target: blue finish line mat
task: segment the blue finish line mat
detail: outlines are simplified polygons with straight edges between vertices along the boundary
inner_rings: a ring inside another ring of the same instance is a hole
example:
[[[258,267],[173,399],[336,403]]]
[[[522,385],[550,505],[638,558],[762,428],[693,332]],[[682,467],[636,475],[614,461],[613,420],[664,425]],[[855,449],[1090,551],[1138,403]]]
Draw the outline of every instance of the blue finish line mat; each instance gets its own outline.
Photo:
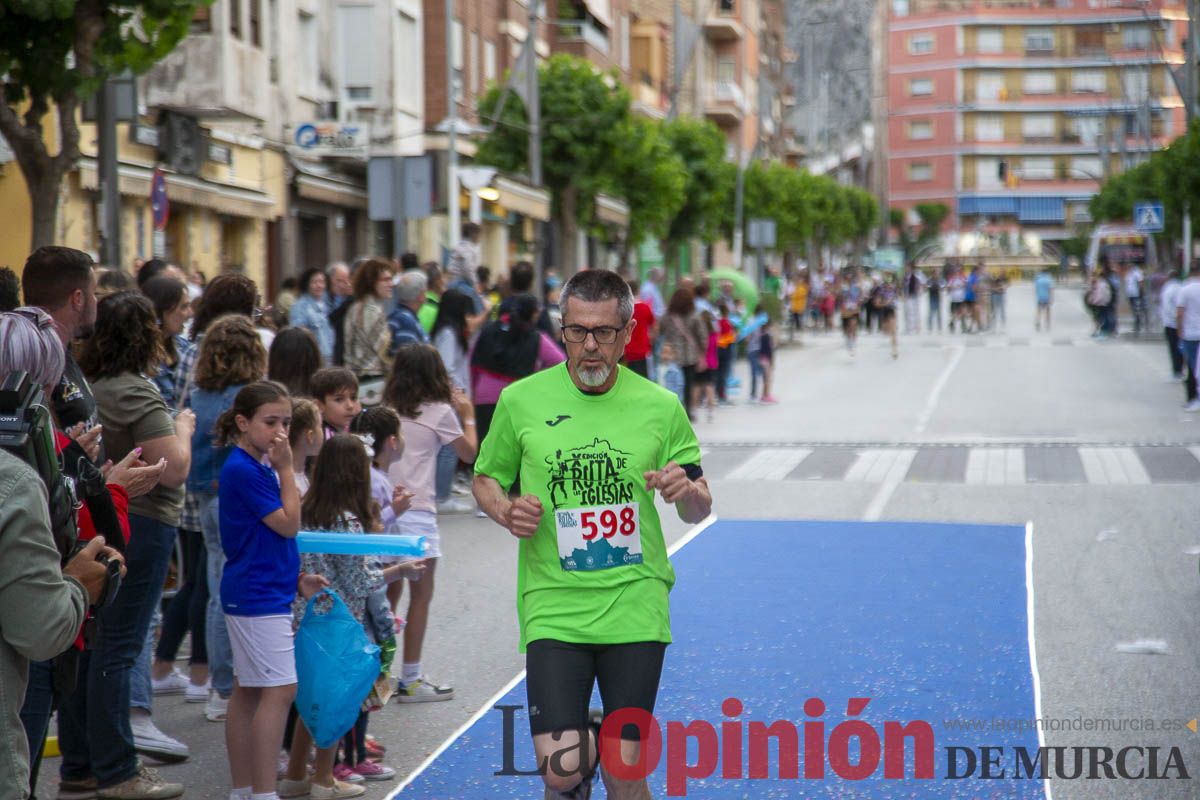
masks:
[[[1025,527],[947,524],[720,520],[701,532],[673,555],[678,580],[671,597],[674,643],[668,648],[658,701],[645,741],[660,743],[648,780],[654,796],[711,798],[1048,798],[1036,719],[1040,714],[1031,621],[1029,534]],[[470,800],[542,797],[541,779],[529,774],[536,766],[529,734],[524,681],[518,679],[451,742],[400,787],[401,797]],[[594,797],[606,796],[598,781]]]

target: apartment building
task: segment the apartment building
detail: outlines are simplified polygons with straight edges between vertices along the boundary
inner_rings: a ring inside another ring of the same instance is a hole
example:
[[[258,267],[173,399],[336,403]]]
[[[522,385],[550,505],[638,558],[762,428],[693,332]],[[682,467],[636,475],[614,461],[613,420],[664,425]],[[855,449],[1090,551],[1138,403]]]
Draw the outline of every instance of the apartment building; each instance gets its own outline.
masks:
[[[1072,235],[1075,225],[1088,221],[1087,204],[1104,178],[1143,160],[1184,131],[1186,115],[1169,71],[1183,62],[1188,13],[1182,0],[1149,0],[1137,3],[1120,0],[893,0],[888,25],[887,126],[889,206],[909,208],[920,202],[943,202],[952,209],[946,226],[962,230],[989,229],[1032,231],[1050,240]]]

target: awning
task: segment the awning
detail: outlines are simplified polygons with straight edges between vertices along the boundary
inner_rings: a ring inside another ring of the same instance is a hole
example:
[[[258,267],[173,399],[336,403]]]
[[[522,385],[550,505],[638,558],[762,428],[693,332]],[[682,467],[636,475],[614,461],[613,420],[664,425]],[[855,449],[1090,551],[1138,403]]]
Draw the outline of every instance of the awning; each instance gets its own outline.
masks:
[[[587,8],[588,12],[607,28],[611,30],[612,26],[610,11],[610,4],[609,0],[584,0],[584,4]]]
[[[498,204],[506,209],[538,220],[549,221],[551,217],[550,196],[546,190],[535,188],[505,177],[497,176],[492,180],[492,185],[499,193]]]
[[[626,203],[618,199],[602,194],[598,194],[595,199],[596,207],[596,216],[600,221],[622,227],[628,226],[629,218],[629,209]]]
[[[364,209],[368,208],[368,196],[364,176],[361,182],[354,180],[350,177],[336,172],[319,170],[302,162],[298,159],[292,159],[292,165],[297,171],[294,183],[298,195],[302,198],[349,208]]]
[[[274,199],[266,193],[167,172],[166,177],[170,202],[210,209],[220,214],[261,219],[273,218]],[[121,195],[146,199],[150,196],[153,170],[148,167],[120,163],[118,170],[118,190]],[[94,158],[82,158],[78,164],[81,187],[86,190],[99,191],[99,185],[97,164]]]
[[[1065,222],[1065,203],[1063,197],[1019,197],[1018,218],[1019,222],[1040,223],[1060,223]]]
[[[958,214],[963,215],[1017,215],[1018,208],[1017,197],[989,197],[967,196],[958,198]]]

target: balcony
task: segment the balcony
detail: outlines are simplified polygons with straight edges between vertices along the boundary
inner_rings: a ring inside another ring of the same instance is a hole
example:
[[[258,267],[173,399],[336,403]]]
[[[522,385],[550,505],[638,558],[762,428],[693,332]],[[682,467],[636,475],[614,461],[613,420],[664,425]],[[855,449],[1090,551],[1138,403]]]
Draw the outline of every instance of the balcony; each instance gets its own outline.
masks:
[[[703,26],[705,34],[713,41],[732,41],[741,39],[744,35],[744,28],[737,15],[737,8],[734,0],[718,0],[713,5],[713,9],[704,20]]]
[[[558,39],[563,51],[583,58],[596,63],[605,63],[610,51],[609,32],[605,27],[589,15],[585,15],[581,19],[561,19],[558,30]]]
[[[668,104],[666,93],[653,83],[652,75],[643,74],[639,80],[630,87],[632,98],[632,112],[648,118],[661,119],[665,118]]]
[[[264,50],[229,35],[223,34],[193,34],[181,41],[179,46],[148,72],[141,83],[145,103],[150,107],[169,108],[203,119],[234,119],[264,121],[268,107],[269,71],[269,60]]]
[[[738,124],[744,119],[746,102],[744,94],[740,86],[733,83],[723,82],[717,82],[709,85],[705,98],[705,115],[720,126],[733,126]]]

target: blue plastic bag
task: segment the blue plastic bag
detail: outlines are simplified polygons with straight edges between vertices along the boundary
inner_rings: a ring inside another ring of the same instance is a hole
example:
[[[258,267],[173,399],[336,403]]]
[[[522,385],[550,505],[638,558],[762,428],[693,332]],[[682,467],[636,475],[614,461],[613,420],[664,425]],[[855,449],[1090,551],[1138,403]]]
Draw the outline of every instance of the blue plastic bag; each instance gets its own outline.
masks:
[[[310,599],[295,638],[295,652],[298,682],[296,700],[297,710],[318,747],[330,748],[354,726],[363,703],[380,673],[380,648],[369,640],[363,627],[354,617],[336,592],[325,588]]]

